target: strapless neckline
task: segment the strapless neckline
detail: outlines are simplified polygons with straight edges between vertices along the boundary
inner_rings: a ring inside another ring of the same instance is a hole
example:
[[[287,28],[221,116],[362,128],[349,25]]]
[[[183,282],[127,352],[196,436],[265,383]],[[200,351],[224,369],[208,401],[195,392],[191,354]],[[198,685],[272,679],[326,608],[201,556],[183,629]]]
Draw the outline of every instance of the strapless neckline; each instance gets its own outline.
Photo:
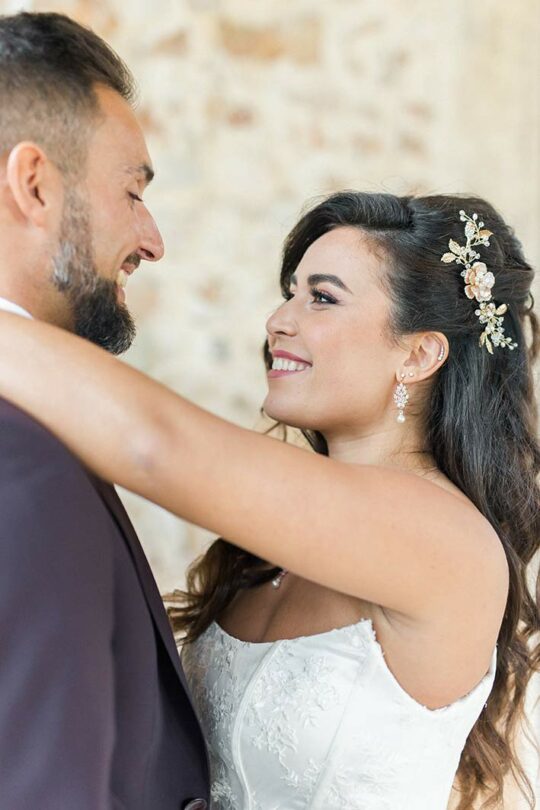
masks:
[[[487,672],[467,693],[457,698],[450,703],[436,708],[426,706],[414,698],[401,684],[387,664],[385,652],[379,641],[371,618],[363,618],[357,622],[315,634],[305,635],[292,638],[261,642],[244,641],[230,634],[216,621],[212,623],[206,632],[212,628],[221,636],[224,642],[233,648],[237,647],[245,652],[250,651],[266,655],[274,647],[285,645],[293,650],[297,645],[311,643],[319,646],[327,641],[345,639],[349,636],[356,637],[358,633],[364,635],[368,644],[372,646],[381,666],[387,677],[393,682],[394,686],[401,694],[404,700],[410,702],[412,706],[431,715],[447,712],[462,703],[467,701],[478,692],[487,681],[493,678],[496,669],[498,645],[494,647]]]
[[[262,641],[258,642],[242,640],[228,632],[216,621],[214,623],[218,631],[231,641],[241,645],[256,647],[268,647],[274,644],[285,642],[300,642],[312,639],[315,640],[324,640],[325,637],[329,637],[341,632],[347,632],[349,633],[362,625],[368,625],[372,633],[375,634],[375,629],[371,618],[362,618],[356,622],[336,628],[318,633],[298,636],[297,637],[277,639],[272,641]]]

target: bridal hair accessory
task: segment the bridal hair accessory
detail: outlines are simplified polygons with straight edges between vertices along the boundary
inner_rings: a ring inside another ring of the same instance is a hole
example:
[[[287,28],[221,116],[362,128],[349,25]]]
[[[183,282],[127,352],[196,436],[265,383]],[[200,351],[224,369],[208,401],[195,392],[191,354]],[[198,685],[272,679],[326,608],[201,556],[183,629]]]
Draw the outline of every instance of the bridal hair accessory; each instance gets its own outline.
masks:
[[[407,376],[403,372],[401,375],[401,381],[396,387],[393,398],[398,410],[398,414],[396,418],[397,422],[401,423],[405,422],[406,417],[405,416],[404,411],[409,399],[409,393],[407,387],[402,380]]]
[[[507,304],[502,304],[497,307],[493,302],[491,291],[495,282],[495,277],[488,269],[485,263],[477,260],[482,257],[473,248],[478,245],[490,246],[489,238],[493,233],[484,228],[484,223],[479,221],[476,212],[470,218],[463,209],[459,211],[460,221],[465,222],[466,245],[461,245],[451,238],[448,243],[450,251],[443,254],[441,261],[447,264],[454,262],[465,265],[461,275],[465,280],[465,293],[469,299],[475,299],[479,304],[479,308],[474,311],[480,322],[486,326],[480,337],[478,345],[486,347],[489,353],[493,355],[493,347],[507,347],[512,350],[519,345],[504,335],[503,316],[507,309]]]

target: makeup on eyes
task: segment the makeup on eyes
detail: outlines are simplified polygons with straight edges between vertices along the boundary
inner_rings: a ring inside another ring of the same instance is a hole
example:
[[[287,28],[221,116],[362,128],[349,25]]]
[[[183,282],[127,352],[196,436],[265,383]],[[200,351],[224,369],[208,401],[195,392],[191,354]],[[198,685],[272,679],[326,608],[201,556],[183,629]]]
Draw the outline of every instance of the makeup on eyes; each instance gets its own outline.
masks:
[[[340,302],[331,294],[327,291],[312,287],[309,291],[311,297],[315,299],[312,303],[325,304],[327,305],[332,304],[339,304]],[[295,293],[289,290],[288,294],[284,294],[285,300],[289,300],[293,297]],[[322,298],[326,298],[328,300],[319,300]]]

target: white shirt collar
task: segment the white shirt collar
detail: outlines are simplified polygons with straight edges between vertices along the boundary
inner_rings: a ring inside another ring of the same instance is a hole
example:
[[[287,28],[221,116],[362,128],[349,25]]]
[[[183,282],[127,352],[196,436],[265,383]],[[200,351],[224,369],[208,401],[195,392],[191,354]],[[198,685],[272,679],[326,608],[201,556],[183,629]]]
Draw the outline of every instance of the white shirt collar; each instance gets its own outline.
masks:
[[[4,298],[0,297],[0,310],[8,311],[13,313],[18,314],[27,318],[32,319],[32,317],[28,311],[16,304]]]

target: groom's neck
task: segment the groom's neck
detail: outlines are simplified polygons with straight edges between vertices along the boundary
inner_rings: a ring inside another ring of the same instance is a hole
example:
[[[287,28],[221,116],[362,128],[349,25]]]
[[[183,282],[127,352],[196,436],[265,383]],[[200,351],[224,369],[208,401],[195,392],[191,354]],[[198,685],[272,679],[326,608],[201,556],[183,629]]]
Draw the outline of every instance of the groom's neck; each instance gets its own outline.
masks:
[[[31,277],[25,277],[24,271],[18,274],[3,273],[0,267],[0,297],[22,308],[34,318],[73,332],[73,319],[65,297],[51,286],[40,283]]]

